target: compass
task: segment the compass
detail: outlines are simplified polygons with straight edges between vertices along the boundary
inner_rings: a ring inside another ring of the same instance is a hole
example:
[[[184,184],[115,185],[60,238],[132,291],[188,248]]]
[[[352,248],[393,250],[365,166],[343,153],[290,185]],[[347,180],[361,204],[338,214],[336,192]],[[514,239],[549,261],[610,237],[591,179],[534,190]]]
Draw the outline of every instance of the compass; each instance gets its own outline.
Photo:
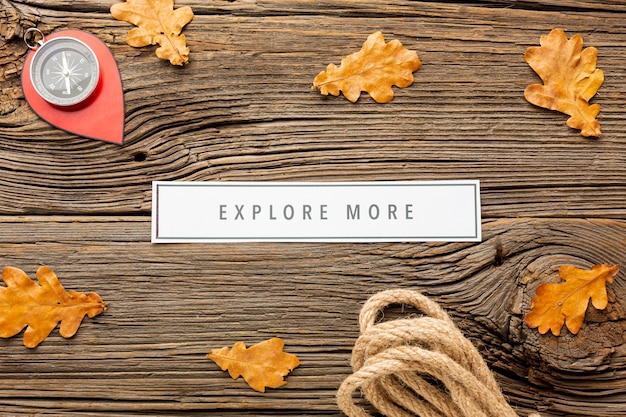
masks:
[[[76,38],[62,36],[47,40],[43,39],[38,42],[39,46],[34,52],[30,70],[31,81],[36,93],[49,103],[58,106],[65,107],[78,105],[86,101],[94,92],[98,86],[100,77],[100,70],[98,60],[95,53],[87,44]]]

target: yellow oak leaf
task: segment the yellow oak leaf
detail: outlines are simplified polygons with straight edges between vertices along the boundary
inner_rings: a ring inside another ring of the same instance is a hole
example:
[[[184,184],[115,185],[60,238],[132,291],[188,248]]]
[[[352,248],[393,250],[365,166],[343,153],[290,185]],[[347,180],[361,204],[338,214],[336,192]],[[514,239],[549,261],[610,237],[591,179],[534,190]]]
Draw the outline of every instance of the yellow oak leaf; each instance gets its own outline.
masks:
[[[540,41],[541,46],[528,48],[524,56],[527,62],[543,81],[543,85],[539,84],[534,84],[527,87],[524,94],[527,101],[535,105],[564,113],[571,116],[567,121],[568,126],[580,130],[582,135],[586,137],[597,137],[601,135],[600,123],[596,118],[600,110],[600,104],[589,105],[589,101],[596,93],[604,81],[604,72],[596,67],[597,56],[598,52],[596,48],[590,47],[582,49],[583,39],[579,34],[574,35],[568,40],[565,32],[561,29],[553,29],[549,35],[541,36]]]
[[[129,31],[127,38],[128,45],[135,47],[160,44],[156,51],[156,55],[160,58],[169,60],[171,64],[181,66],[188,63],[188,56],[190,51],[186,44],[186,37],[181,32],[183,27],[193,19],[194,15],[192,9],[187,6],[174,10],[174,0],[127,0],[126,2],[113,4],[109,10],[115,19],[125,21],[137,26]]]
[[[557,284],[548,283],[540,285],[536,291],[536,295],[531,301],[531,312],[523,319],[530,328],[538,328],[540,333],[544,334],[551,330],[553,335],[559,336],[564,323],[572,334],[577,334],[582,326],[587,308],[590,300],[595,308],[599,310],[606,308],[608,301],[606,289],[606,282],[612,283],[619,270],[618,265],[609,265],[604,264],[593,266],[591,270],[585,270],[570,266],[562,266],[559,270],[560,277],[565,281]]]
[[[95,293],[84,294],[71,290],[67,292],[60,283],[54,272],[46,266],[42,266],[37,271],[38,284],[26,275],[22,270],[12,267],[5,267],[2,272],[2,280],[6,283],[7,287],[0,287],[0,337],[6,338],[11,337],[19,333],[27,326],[23,340],[25,347],[33,348],[40,344],[61,321],[60,334],[66,338],[72,337],[77,331],[85,315],[92,318],[104,311],[106,307],[102,299]]]
[[[265,392],[265,387],[274,388],[280,387],[288,383],[283,377],[300,364],[299,360],[295,355],[283,352],[284,342],[279,338],[272,338],[247,348],[244,342],[236,342],[231,349],[227,347],[213,350],[206,356],[212,360],[224,371],[228,370],[230,376],[235,380],[241,375],[251,388],[259,392]]]
[[[350,102],[356,102],[362,91],[368,92],[377,103],[387,103],[394,98],[393,85],[403,88],[412,85],[414,78],[412,73],[422,66],[416,52],[408,50],[396,39],[386,44],[382,32],[375,32],[369,36],[359,52],[351,54],[343,59],[339,67],[332,63],[323,71],[315,77],[312,88],[320,90],[321,94],[338,96],[340,91]]]

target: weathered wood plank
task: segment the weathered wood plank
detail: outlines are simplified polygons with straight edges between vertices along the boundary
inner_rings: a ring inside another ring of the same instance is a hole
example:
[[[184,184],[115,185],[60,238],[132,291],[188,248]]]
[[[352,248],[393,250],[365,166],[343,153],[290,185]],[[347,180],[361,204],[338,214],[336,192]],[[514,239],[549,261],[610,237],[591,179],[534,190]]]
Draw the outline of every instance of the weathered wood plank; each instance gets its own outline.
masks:
[[[265,16],[275,14],[294,14],[313,11],[317,12],[321,10],[328,14],[343,14],[353,12],[366,12],[372,15],[398,14],[399,10],[414,13],[418,10],[425,10],[430,9],[432,14],[440,10],[454,10],[485,7],[504,8],[511,10],[520,10],[556,12],[623,12],[626,8],[621,0],[485,0],[469,2],[455,1],[439,1],[427,0],[423,1],[407,0],[382,0],[375,4],[368,0],[354,0],[339,3],[334,0],[327,0],[290,2],[282,0],[265,0],[245,1],[219,0],[211,2],[203,2],[199,0],[178,1],[176,5],[187,5],[204,14],[253,14]],[[79,0],[69,3],[58,0],[43,1],[39,0],[19,1],[33,6],[55,10],[67,10],[87,12],[108,12],[111,5],[119,0],[106,0],[95,3],[88,0]]]
[[[609,288],[612,300],[606,311],[590,311],[578,336],[541,336],[521,323],[538,284],[558,280],[556,269],[564,263],[587,267],[596,263],[626,263],[626,222],[609,220],[521,219],[486,221],[483,227],[484,241],[479,244],[337,244],[149,245],[149,222],[147,218],[14,217],[1,217],[0,264],[21,267],[31,275],[42,262],[54,269],[67,289],[98,292],[108,304],[107,312],[93,319],[86,319],[74,339],[63,340],[56,331],[34,351],[22,347],[20,337],[1,340],[3,354],[0,363],[0,404],[3,410],[19,412],[100,412],[120,415],[160,410],[167,414],[184,411],[237,410],[241,414],[270,413],[339,415],[334,400],[335,391],[349,371],[350,351],[358,334],[357,316],[363,302],[373,293],[390,288],[417,288],[443,305],[494,370],[505,393],[522,415],[539,407],[544,416],[585,415],[619,416],[626,412],[626,394],[623,390],[626,356],[626,299],[623,272]],[[289,351],[298,355],[303,363],[289,377],[287,386],[261,395],[250,390],[240,381],[233,381],[204,356],[209,350],[243,340],[251,344],[272,336],[284,337]]]
[[[621,53],[626,37],[620,13],[561,13],[404,1],[388,2],[388,7],[365,0],[334,8],[327,2],[222,2],[222,14],[196,3],[188,2],[199,9],[193,22],[185,28],[192,51],[190,65],[180,70],[156,59],[153,48],[132,49],[123,42],[130,25],[112,19],[103,4],[88,7],[87,3],[34,3],[31,9],[9,2],[45,31],[78,28],[94,32],[111,47],[120,65],[126,98],[126,145],[122,147],[85,140],[57,130],[36,118],[21,96],[15,68],[16,50],[27,51],[17,35],[7,41],[9,62],[5,66],[4,110],[0,124],[0,214],[72,213],[95,214],[147,213],[150,207],[150,180],[351,180],[479,178],[483,183],[484,216],[620,217],[624,209],[626,181],[621,70],[626,64],[626,56]],[[603,105],[600,117],[604,133],[600,140],[586,139],[564,125],[567,116],[533,107],[523,99],[524,87],[539,80],[522,58],[525,49],[556,25],[583,34],[586,44],[600,48],[599,65],[607,75],[596,101]],[[415,75],[415,85],[398,91],[392,104],[376,105],[366,94],[356,106],[341,98],[325,98],[310,89],[313,77],[328,64],[357,49],[370,32],[381,29],[389,39],[397,38],[420,55],[424,65]],[[370,9],[396,17],[367,16]],[[239,8],[254,9],[247,16]]]

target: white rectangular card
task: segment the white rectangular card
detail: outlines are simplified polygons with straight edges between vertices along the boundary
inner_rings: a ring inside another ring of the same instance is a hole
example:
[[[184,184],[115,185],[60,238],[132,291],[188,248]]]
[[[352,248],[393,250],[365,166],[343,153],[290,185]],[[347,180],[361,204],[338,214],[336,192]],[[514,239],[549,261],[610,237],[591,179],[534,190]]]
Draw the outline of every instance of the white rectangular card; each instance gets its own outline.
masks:
[[[227,242],[366,242],[431,241],[481,241],[480,185],[478,180],[407,182],[323,182],[153,182],[152,207],[152,243]]]

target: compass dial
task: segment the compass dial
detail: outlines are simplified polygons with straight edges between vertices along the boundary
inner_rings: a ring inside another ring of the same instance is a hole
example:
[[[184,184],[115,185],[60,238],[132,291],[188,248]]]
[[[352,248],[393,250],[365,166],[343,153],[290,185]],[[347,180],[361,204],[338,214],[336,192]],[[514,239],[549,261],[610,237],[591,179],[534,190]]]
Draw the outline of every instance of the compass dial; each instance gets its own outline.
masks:
[[[78,104],[89,98],[96,88],[99,81],[99,67],[97,59],[93,51],[84,43],[77,39],[66,37],[58,37],[44,42],[42,46],[35,52],[31,67],[31,78],[34,88],[41,97],[50,103],[59,106],[70,106]]]

